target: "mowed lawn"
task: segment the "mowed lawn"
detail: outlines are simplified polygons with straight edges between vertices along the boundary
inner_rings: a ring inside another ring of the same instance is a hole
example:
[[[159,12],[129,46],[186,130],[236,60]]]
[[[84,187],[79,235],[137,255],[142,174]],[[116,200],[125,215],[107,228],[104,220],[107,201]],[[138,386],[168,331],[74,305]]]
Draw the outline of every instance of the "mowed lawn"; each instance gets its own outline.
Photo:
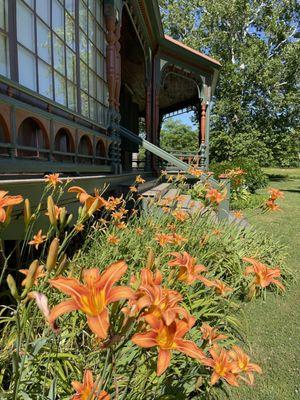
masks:
[[[268,293],[266,303],[259,299],[243,306],[242,319],[245,333],[253,360],[261,365],[263,369],[263,375],[257,377],[254,388],[242,387],[231,391],[230,399],[237,400],[295,400],[300,399],[300,169],[287,170],[271,169],[265,169],[271,178],[269,186],[283,190],[286,199],[278,201],[283,211],[256,216],[248,215],[250,223],[259,229],[263,229],[288,246],[288,265],[297,280],[291,285],[283,296],[278,296]]]

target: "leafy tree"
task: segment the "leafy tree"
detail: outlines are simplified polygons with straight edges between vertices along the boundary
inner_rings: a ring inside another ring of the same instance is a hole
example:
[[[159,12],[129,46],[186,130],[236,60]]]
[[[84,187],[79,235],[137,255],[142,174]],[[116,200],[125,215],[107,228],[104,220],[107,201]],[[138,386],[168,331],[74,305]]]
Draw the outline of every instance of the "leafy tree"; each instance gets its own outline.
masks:
[[[160,145],[164,150],[172,152],[173,151],[183,151],[181,152],[198,151],[198,132],[187,125],[182,123],[178,120],[168,119],[163,125],[161,132],[160,139]]]
[[[165,29],[167,33],[190,46],[210,54],[221,61],[223,67],[220,76],[215,95],[215,105],[212,117],[212,140],[211,144],[212,158],[217,153],[223,159],[232,157],[231,152],[241,156],[245,153],[255,158],[258,149],[264,152],[258,156],[262,164],[290,165],[297,162],[299,153],[300,97],[299,92],[300,70],[300,43],[298,39],[300,27],[300,3],[292,0],[236,0],[230,2],[226,0],[160,0]],[[220,146],[226,140],[226,150]],[[251,154],[249,154],[249,144],[251,144]],[[227,149],[230,145],[233,149]]]

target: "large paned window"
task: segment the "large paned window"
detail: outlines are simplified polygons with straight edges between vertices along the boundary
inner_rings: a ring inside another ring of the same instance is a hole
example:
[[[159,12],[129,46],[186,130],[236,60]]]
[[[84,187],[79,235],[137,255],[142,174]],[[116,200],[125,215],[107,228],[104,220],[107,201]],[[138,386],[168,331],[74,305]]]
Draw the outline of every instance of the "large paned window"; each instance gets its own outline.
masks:
[[[4,76],[10,78],[9,58],[9,54],[8,33],[8,5],[7,0],[0,0],[0,74]]]
[[[19,83],[35,91],[76,112],[80,112],[86,117],[101,124],[106,126],[107,96],[107,87],[105,65],[105,36],[103,14],[103,0],[17,0],[17,46]],[[2,20],[0,20],[0,41],[5,39],[5,28],[2,34]],[[5,6],[5,0],[0,0],[0,6]],[[0,64],[0,73],[7,75],[1,72],[4,67]]]

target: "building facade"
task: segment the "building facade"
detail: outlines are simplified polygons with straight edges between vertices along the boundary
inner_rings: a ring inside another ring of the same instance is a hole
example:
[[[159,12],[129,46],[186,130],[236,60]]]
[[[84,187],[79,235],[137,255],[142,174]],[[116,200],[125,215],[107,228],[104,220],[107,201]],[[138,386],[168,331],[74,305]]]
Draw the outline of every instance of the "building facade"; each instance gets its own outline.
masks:
[[[209,107],[220,67],[217,61],[182,44],[164,35],[157,1],[134,0],[0,0],[0,177],[60,172],[66,174],[120,174],[132,169],[132,154],[138,151],[137,144],[122,135],[120,125],[138,136],[142,119],[147,140],[158,147],[161,123],[166,115],[188,108],[194,109],[199,118],[199,144],[203,163],[207,162],[209,115]],[[149,154],[146,168],[156,170],[156,158]]]

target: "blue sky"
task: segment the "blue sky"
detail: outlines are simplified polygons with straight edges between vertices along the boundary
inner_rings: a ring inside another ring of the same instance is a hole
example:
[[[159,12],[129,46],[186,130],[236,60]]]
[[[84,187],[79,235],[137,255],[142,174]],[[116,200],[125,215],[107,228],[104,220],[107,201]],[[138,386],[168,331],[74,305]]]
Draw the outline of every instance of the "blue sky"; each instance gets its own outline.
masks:
[[[189,112],[173,117],[173,119],[178,120],[184,124],[188,125],[194,128],[195,128],[195,126],[192,122],[191,117],[195,114],[192,112]]]

